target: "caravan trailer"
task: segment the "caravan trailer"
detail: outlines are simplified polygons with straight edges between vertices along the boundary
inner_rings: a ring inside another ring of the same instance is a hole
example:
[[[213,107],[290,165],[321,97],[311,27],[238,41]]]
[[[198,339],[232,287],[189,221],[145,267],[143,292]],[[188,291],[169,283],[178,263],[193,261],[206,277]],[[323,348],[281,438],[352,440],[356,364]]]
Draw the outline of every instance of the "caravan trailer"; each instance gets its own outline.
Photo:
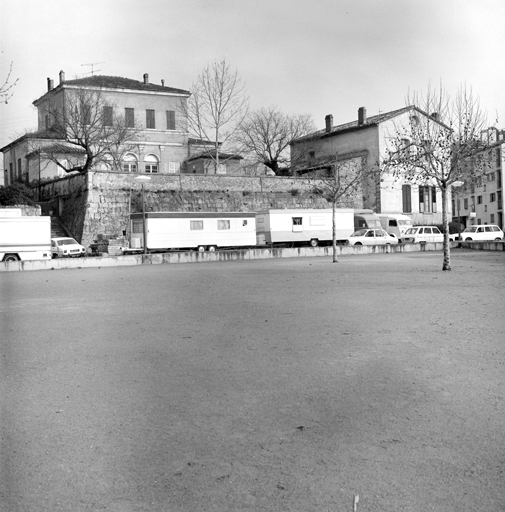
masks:
[[[314,247],[332,242],[332,209],[271,209],[262,211],[256,213],[257,245],[292,244],[308,244]],[[336,209],[336,240],[343,243],[354,231],[353,209]]]
[[[175,249],[196,249],[201,252],[206,251],[214,251],[219,248],[256,246],[255,214],[243,212],[145,212],[146,246],[148,251],[161,251]],[[135,213],[130,215],[131,223],[131,230],[130,249],[139,250],[144,248],[143,231],[143,213]]]
[[[381,224],[380,217],[371,210],[369,209],[354,209],[354,226],[355,230],[366,228],[382,228]]]

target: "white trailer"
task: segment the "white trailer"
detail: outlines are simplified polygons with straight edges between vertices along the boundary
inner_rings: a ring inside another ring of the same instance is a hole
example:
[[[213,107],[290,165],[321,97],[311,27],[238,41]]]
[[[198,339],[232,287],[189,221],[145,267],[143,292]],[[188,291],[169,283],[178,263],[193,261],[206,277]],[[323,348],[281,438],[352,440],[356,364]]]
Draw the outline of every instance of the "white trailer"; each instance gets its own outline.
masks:
[[[51,224],[49,216],[7,216],[5,209],[0,216],[0,261],[7,262],[7,261],[30,260],[51,260]]]
[[[146,250],[153,251],[160,251],[174,249],[196,249],[201,252],[206,250],[214,251],[218,248],[245,247],[256,246],[255,214],[244,212],[145,212]],[[134,250],[144,249],[143,232],[143,222],[142,213],[130,214],[131,222],[131,229],[130,248]]]
[[[332,243],[332,209],[271,209],[262,211],[256,213],[257,239],[257,245],[284,244],[308,244],[314,247],[319,245]],[[338,242],[344,242],[354,231],[354,209],[336,209],[336,238]]]

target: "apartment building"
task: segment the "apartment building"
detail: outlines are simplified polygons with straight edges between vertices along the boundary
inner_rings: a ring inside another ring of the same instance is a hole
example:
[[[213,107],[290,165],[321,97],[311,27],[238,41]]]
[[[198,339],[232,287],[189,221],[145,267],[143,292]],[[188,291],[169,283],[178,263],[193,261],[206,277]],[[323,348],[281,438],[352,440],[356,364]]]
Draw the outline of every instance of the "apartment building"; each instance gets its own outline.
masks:
[[[486,165],[481,176],[480,172],[477,178],[464,184],[462,187],[453,189],[452,205],[453,221],[461,223],[465,227],[475,224],[494,224],[503,229],[504,225],[503,215],[505,204],[503,194],[503,190],[505,159],[505,131],[494,128],[490,128],[481,134],[486,141],[490,148],[486,150]]]
[[[184,168],[188,153],[188,140],[187,121],[183,114],[185,102],[190,95],[189,91],[166,86],[163,80],[158,84],[150,83],[148,74],[144,74],[142,81],[121,77],[97,75],[70,80],[65,80],[65,74],[62,70],[59,74],[59,83],[55,88],[53,79],[47,78],[47,92],[32,103],[38,109],[38,131],[26,134],[0,149],[4,156],[4,183],[7,185],[17,180],[31,181],[35,180],[56,178],[65,174],[65,170],[54,161],[57,160],[64,164],[67,159],[84,157],[82,150],[66,142],[54,129],[54,109],[65,109],[70,99],[81,91],[98,92],[105,105],[103,114],[104,122],[115,113],[122,114],[127,127],[136,127],[136,136],[129,144],[129,151],[122,156],[121,168],[109,168],[105,165],[105,170],[130,172],[171,174],[178,173]]]

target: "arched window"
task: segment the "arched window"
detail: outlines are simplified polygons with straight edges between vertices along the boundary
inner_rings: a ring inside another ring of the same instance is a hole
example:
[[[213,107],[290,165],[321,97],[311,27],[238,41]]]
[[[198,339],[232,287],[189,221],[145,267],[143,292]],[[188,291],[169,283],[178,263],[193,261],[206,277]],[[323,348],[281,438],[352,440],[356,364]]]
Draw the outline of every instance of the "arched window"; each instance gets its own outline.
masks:
[[[150,154],[145,156],[144,160],[145,170],[146,173],[158,173],[159,171],[159,162],[158,158],[154,155]]]
[[[126,172],[138,172],[138,168],[137,159],[135,155],[131,153],[127,153],[123,158],[123,171]]]

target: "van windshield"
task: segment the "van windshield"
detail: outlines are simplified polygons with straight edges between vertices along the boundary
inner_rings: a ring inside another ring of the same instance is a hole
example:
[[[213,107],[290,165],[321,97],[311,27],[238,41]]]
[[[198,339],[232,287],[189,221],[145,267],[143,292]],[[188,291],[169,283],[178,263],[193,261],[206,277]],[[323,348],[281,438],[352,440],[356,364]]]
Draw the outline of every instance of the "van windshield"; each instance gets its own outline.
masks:
[[[468,227],[463,231],[466,232],[476,232],[477,228],[476,226],[470,226],[472,227]]]

